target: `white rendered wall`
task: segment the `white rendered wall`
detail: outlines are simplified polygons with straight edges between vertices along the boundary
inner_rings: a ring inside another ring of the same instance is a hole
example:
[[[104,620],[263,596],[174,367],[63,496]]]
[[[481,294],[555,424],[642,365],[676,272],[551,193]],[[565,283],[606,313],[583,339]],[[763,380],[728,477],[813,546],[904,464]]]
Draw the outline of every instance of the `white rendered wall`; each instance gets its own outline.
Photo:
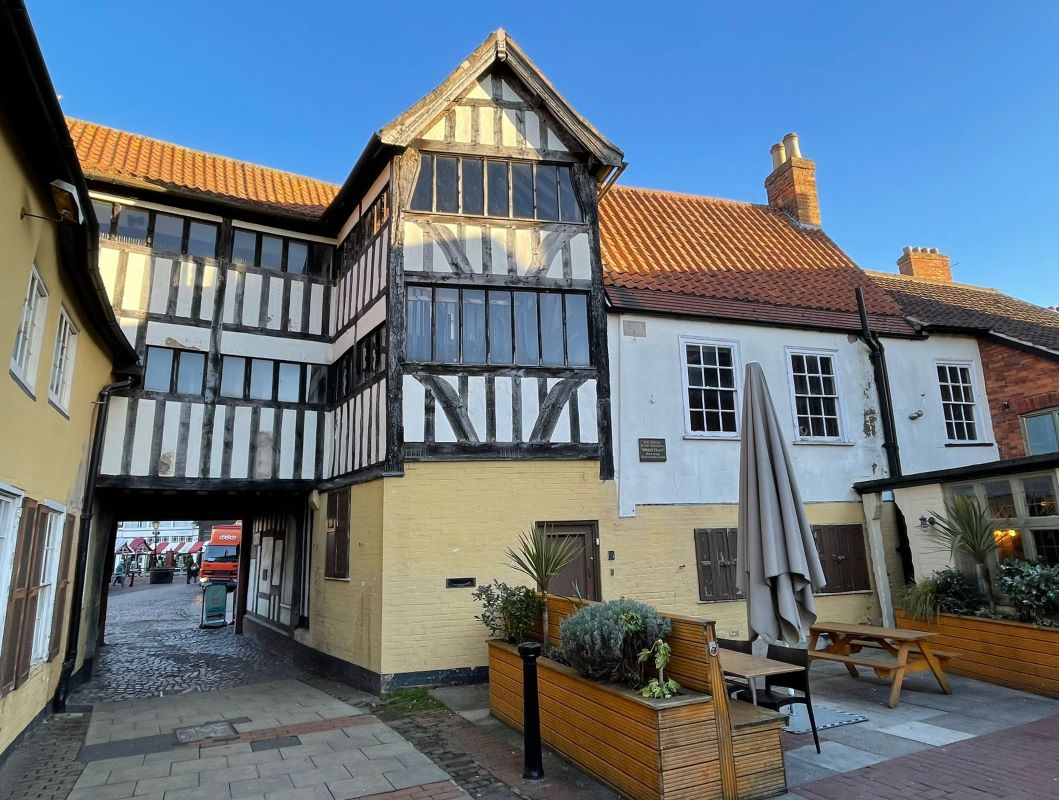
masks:
[[[924,340],[884,340],[904,475],[998,460],[999,456],[993,435],[978,346],[975,337],[935,334]],[[972,364],[979,437],[987,446],[948,446],[936,366],[939,361]],[[909,415],[917,415],[920,410],[924,413],[912,421]]]
[[[849,334],[631,314],[608,315],[615,451],[620,515],[635,515],[636,505],[738,503],[739,440],[701,438],[686,434],[680,337],[694,337],[735,343],[739,370],[737,406],[741,407],[742,374],[748,360],[761,362],[782,429],[787,437],[802,498],[807,502],[858,501],[853,483],[887,476],[875,386],[867,349],[857,337]],[[948,336],[916,341],[885,340],[905,474],[996,459],[995,447],[946,447],[935,365],[936,359],[978,360],[974,339]],[[843,444],[796,442],[786,349],[791,347],[833,351],[839,382]],[[662,464],[639,462],[638,438],[665,438],[668,460]],[[645,337],[623,334],[623,321],[644,323]],[[983,434],[992,437],[984,391],[980,389]],[[923,418],[912,423],[907,416],[926,403]]]

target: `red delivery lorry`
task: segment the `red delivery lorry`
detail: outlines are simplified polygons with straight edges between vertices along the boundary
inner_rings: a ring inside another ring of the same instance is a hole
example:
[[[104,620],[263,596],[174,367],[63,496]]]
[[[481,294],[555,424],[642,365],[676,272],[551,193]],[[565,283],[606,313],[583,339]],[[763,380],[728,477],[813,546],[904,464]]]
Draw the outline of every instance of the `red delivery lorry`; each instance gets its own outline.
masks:
[[[238,575],[239,555],[242,533],[241,522],[231,525],[219,525],[212,528],[210,540],[203,549],[203,554],[199,574],[199,583],[204,584],[215,581],[235,581]]]

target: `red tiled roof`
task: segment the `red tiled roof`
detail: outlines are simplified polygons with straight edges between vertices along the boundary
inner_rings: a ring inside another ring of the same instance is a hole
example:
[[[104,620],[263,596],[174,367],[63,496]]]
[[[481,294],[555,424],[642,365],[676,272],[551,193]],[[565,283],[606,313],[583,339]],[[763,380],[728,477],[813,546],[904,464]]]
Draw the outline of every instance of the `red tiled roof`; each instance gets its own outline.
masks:
[[[767,206],[663,191],[613,186],[600,205],[600,226],[608,298],[616,307],[655,312],[741,318],[749,321],[859,329],[854,289],[861,288],[874,326],[881,331],[910,334],[899,307],[884,290],[877,287],[823,231],[799,226],[783,212]]]
[[[1042,346],[1052,350],[1059,350],[1059,313],[1003,294],[997,290],[956,283],[928,281],[894,273],[868,272],[869,278],[892,295],[901,306],[907,316],[925,326],[994,333],[1030,344]]]
[[[782,211],[762,205],[662,191],[613,186],[600,204],[600,224],[608,299],[618,308],[847,330],[860,328],[853,290],[862,288],[874,328],[882,332],[909,334],[911,330],[893,299],[862,273],[853,261],[822,231],[798,226]],[[183,147],[83,121],[67,119],[85,174],[98,179],[201,195],[220,201],[318,218],[340,189],[337,185]]]
[[[158,140],[67,117],[67,124],[83,169],[88,177],[165,189],[204,194],[218,200],[254,206],[264,209],[310,217],[319,216],[335,196],[339,187],[330,183],[225,157],[193,150]]]

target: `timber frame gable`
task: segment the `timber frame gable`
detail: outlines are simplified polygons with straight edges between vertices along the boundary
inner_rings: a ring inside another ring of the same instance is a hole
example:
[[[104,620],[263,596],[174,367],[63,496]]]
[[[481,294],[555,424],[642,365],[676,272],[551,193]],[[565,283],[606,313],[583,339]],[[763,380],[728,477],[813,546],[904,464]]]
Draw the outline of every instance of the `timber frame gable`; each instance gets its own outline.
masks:
[[[239,200],[200,190],[198,198],[160,194],[148,182],[133,190],[120,165],[97,165],[93,200],[111,220],[101,245],[101,272],[118,322],[150,373],[144,386],[115,395],[106,433],[100,485],[127,488],[332,488],[404,473],[405,460],[598,459],[602,479],[612,478],[609,372],[598,211],[599,196],[624,168],[623,154],[570,106],[504,31],[494,32],[432,92],[374,135],[342,187],[317,185],[318,194],[334,193],[312,218],[286,211],[281,197],[266,217],[249,214]],[[216,247],[205,254],[189,250],[191,225],[216,230]],[[288,270],[291,248],[326,248],[330,258]],[[173,239],[168,250],[155,236],[183,218],[183,240]],[[149,219],[141,233],[127,233],[126,213]],[[91,125],[92,136],[137,137]],[[226,159],[227,170],[263,169]],[[264,395],[257,382],[261,371],[272,375]],[[424,171],[429,170],[430,202],[423,201]],[[266,251],[279,247],[282,260],[266,260]],[[477,182],[477,200],[460,199]],[[317,391],[321,374],[326,374],[327,391]],[[97,152],[86,139],[84,159]],[[149,140],[149,147],[177,147]]]
[[[601,478],[612,477],[608,355],[597,205],[602,184],[623,168],[622,154],[577,115],[502,30],[488,38],[446,81],[378,134],[384,145],[403,148],[391,170],[393,194],[391,311],[391,385],[400,389],[390,415],[400,452],[391,454],[388,470],[399,471],[404,460],[559,458],[599,459]],[[547,356],[549,331],[557,323],[561,339]],[[543,208],[538,198],[555,193],[554,182],[560,184],[554,207]],[[520,337],[533,339],[530,353],[520,353]],[[528,188],[530,208],[515,207]],[[451,327],[450,334],[439,339],[438,326]],[[502,202],[492,203],[498,186],[502,187]],[[453,351],[439,352],[442,338]]]

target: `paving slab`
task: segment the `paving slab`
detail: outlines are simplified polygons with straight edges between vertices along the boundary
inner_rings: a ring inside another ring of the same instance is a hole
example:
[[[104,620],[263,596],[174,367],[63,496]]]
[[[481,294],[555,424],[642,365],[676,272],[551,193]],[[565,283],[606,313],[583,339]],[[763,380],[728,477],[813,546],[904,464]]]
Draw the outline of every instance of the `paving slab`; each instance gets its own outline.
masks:
[[[821,753],[817,753],[814,744],[789,750],[785,754],[786,759],[800,759],[816,766],[823,767],[836,772],[841,772],[874,764],[886,760],[885,756],[878,755],[833,741],[821,740]]]
[[[931,745],[938,746],[950,744],[974,737],[972,734],[917,721],[918,722],[907,722],[879,729],[880,732],[925,743]]]

